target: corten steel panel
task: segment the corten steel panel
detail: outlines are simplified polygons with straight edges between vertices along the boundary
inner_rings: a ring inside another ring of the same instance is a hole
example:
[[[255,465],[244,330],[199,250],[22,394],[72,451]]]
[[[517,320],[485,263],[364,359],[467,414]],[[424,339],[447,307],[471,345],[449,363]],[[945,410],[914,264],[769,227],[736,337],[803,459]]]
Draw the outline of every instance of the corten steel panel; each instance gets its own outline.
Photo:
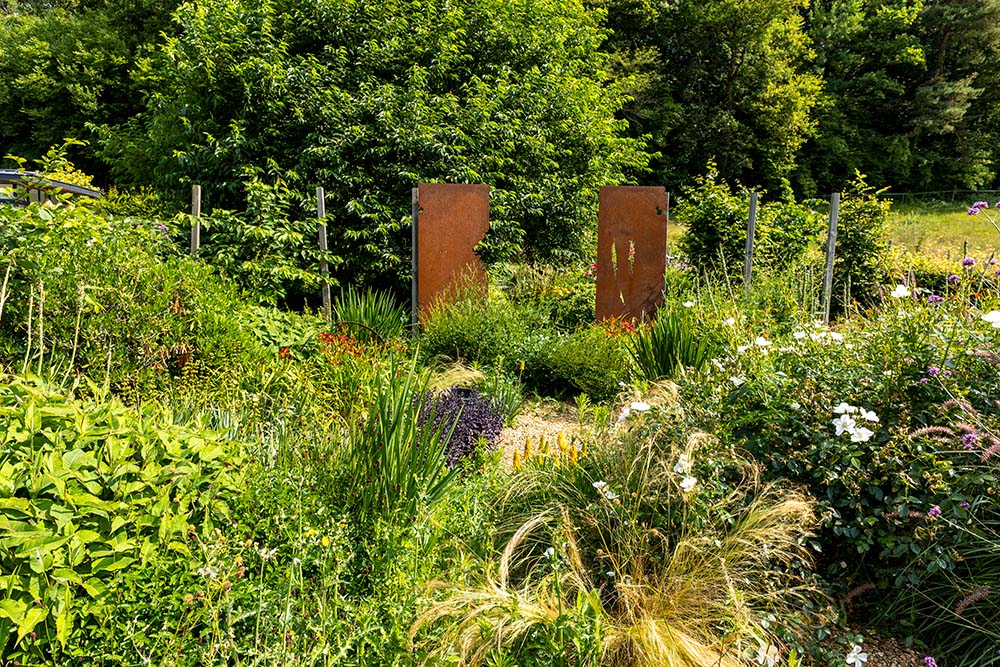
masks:
[[[616,317],[644,319],[652,316],[662,300],[666,259],[667,219],[666,215],[667,203],[665,187],[602,187],[599,196],[599,213],[596,300],[595,310],[598,321]]]
[[[452,296],[459,282],[467,282],[472,286],[480,288],[485,295],[487,288],[487,275],[474,249],[489,229],[489,191],[489,185],[441,184],[420,183],[418,187],[417,260],[417,308],[421,317],[435,301]]]

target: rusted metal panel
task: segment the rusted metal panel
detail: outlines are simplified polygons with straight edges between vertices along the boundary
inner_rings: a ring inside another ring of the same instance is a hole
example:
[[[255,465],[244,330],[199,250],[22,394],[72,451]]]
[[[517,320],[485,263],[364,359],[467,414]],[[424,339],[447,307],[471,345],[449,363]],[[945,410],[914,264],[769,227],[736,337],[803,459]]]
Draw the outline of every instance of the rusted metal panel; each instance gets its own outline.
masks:
[[[487,292],[487,274],[474,249],[489,229],[489,201],[490,189],[488,185],[444,184],[419,183],[417,192],[418,206],[415,246],[416,250],[417,310],[421,316],[438,300],[452,298],[460,282]]]
[[[595,310],[598,321],[618,317],[642,319],[651,317],[662,302],[666,261],[667,219],[667,197],[664,187],[602,187],[599,194],[599,211],[596,298]]]

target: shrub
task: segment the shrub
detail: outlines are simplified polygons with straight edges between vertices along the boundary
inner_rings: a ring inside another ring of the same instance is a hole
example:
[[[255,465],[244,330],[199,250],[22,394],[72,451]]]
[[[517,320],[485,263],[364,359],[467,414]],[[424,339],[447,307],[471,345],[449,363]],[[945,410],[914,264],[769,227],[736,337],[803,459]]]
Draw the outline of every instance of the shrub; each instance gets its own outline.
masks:
[[[885,281],[888,269],[887,263],[888,241],[886,232],[890,216],[891,200],[877,198],[878,192],[867,183],[864,176],[857,172],[855,179],[849,184],[849,192],[842,200],[838,221],[834,270],[834,294],[838,305],[837,310],[842,312],[854,299],[864,305],[871,305],[878,294],[879,285]]]
[[[526,384],[537,391],[556,396],[581,393],[586,394],[596,401],[606,401],[617,395],[628,376],[629,369],[621,337],[599,325],[594,325],[570,334],[551,338],[527,364],[524,377]]]
[[[446,443],[446,462],[449,468],[454,468],[460,459],[470,457],[475,454],[480,443],[489,448],[495,448],[503,426],[503,420],[493,403],[473,389],[458,387],[454,387],[437,394],[431,394],[425,397],[420,416],[421,423],[432,419],[435,428],[451,433]]]
[[[676,216],[687,226],[679,246],[692,264],[700,269],[719,273],[724,271],[731,276],[742,275],[749,214],[749,192],[738,185],[736,194],[726,182],[718,182],[718,173],[710,162],[708,174],[697,179],[694,186],[683,190]],[[755,228],[754,253],[754,268],[781,268],[798,261],[810,245],[816,241],[821,225],[821,218],[814,212],[793,202],[764,202],[760,200]]]
[[[6,429],[0,433],[0,560],[5,577],[5,599],[0,605],[0,643],[5,659],[30,663],[69,649],[73,633],[81,626],[103,621],[116,611],[111,591],[124,568],[143,567],[158,554],[171,554],[180,563],[191,557],[193,540],[212,535],[217,522],[227,517],[226,497],[240,486],[234,470],[242,459],[215,433],[172,426],[170,416],[149,408],[137,413],[114,401],[99,403],[75,400],[49,385],[4,376],[0,385],[0,414]]]

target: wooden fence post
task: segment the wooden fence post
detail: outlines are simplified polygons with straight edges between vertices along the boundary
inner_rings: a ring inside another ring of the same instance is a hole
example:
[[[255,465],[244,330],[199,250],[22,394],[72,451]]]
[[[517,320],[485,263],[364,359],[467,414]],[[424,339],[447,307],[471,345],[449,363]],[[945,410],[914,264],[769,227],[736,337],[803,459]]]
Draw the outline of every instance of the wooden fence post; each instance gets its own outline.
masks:
[[[322,294],[324,317],[327,323],[332,327],[332,317],[331,290],[329,280],[329,268],[326,256],[328,250],[325,204],[325,192],[323,187],[316,187],[317,200],[318,236],[319,248],[322,254],[320,262],[320,267],[322,279]]]
[[[751,276],[754,245],[755,230],[757,217],[758,197],[758,192],[752,192],[750,196],[750,203],[745,251],[744,276],[744,284],[745,290],[749,291],[751,283]]]
[[[823,299],[823,324],[829,324],[831,309],[833,276],[836,240],[840,201],[841,196],[838,191],[831,196],[829,228],[827,241]]]
[[[190,252],[192,258],[197,258],[200,245],[200,226],[201,204],[201,185],[192,185],[192,200],[191,209],[193,218],[191,232]]]
[[[411,190],[411,222],[412,226],[411,265],[412,276],[411,289],[411,323],[413,335],[417,335],[418,327],[418,237],[419,197],[419,188],[413,187]]]

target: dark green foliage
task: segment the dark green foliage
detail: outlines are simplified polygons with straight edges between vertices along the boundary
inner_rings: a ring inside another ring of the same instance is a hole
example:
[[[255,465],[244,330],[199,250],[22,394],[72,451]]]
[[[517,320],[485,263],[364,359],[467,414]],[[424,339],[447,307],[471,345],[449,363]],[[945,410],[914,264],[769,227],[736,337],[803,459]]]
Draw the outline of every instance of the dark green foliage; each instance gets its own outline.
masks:
[[[743,274],[749,214],[749,193],[743,188],[737,188],[736,194],[725,181],[720,181],[714,165],[710,163],[708,175],[695,179],[695,185],[684,190],[677,212],[678,216],[688,227],[681,241],[681,247],[693,265],[702,271],[726,272],[735,277]],[[760,197],[755,232],[753,264],[755,270],[773,268],[780,270],[798,262],[811,243],[815,242],[821,225],[821,217],[803,206],[790,202],[767,202]]]
[[[520,250],[537,258],[564,259],[582,255],[591,237],[598,186],[623,180],[625,172],[641,169],[647,160],[637,141],[618,137],[624,124],[613,117],[624,101],[622,86],[609,78],[597,49],[603,36],[597,21],[579,2],[540,2],[527,5],[488,0],[457,4],[432,0],[420,3],[289,0],[264,4],[235,0],[222,0],[205,4],[183,4],[174,15],[181,32],[137,68],[150,100],[144,114],[107,134],[104,153],[125,180],[155,184],[184,198],[188,183],[206,184],[206,206],[241,209],[248,205],[240,184],[245,168],[276,169],[295,190],[309,193],[316,184],[326,187],[331,252],[345,261],[333,274],[343,282],[401,286],[409,273],[410,189],[420,181],[490,183],[493,232],[485,249],[496,259]]]
[[[524,402],[523,388],[519,377],[512,374],[504,369],[505,364],[503,358],[498,358],[492,368],[485,370],[483,380],[477,383],[477,389],[490,399],[496,409],[500,414],[506,426],[513,426],[515,419],[520,412]]]
[[[675,378],[687,368],[692,368],[697,371],[705,368],[712,353],[708,337],[698,337],[693,329],[687,309],[672,303],[660,308],[657,312],[655,321],[650,325],[643,325],[627,340],[626,348],[640,373],[646,380],[655,381],[664,378]]]

